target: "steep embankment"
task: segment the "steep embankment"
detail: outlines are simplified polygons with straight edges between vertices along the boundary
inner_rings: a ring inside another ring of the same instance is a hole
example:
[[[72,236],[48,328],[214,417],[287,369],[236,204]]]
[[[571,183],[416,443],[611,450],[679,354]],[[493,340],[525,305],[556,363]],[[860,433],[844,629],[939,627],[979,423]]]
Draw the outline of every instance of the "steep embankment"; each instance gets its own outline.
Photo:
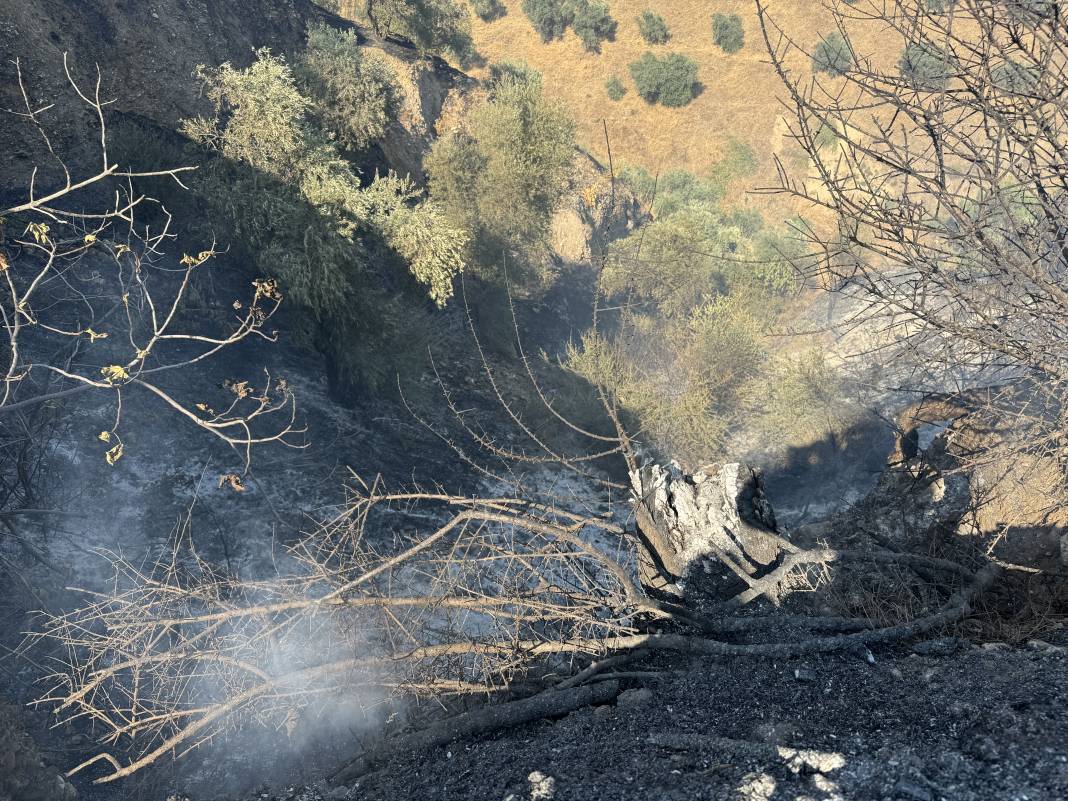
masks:
[[[86,135],[85,105],[78,103],[63,73],[65,52],[73,76],[90,92],[96,80],[96,65],[101,66],[101,98],[110,101],[109,111],[134,116],[168,130],[181,120],[204,110],[194,71],[198,64],[214,66],[227,61],[243,66],[251,62],[254,50],[265,47],[288,55],[303,46],[308,27],[324,20],[345,28],[351,26],[307,0],[159,0],[155,3],[125,0],[30,0],[3,4],[0,14],[0,108],[20,111],[25,109],[17,78],[16,58],[35,107],[56,104],[42,115],[58,154],[65,154],[74,162],[92,156],[96,141]],[[470,79],[437,59],[422,59],[411,49],[394,42],[379,42],[360,30],[361,40],[384,54],[399,77],[406,104],[398,122],[385,140],[383,158],[391,168],[421,177],[421,159],[438,117],[459,89],[470,85]],[[35,166],[47,166],[48,156],[44,142],[31,125],[0,125],[0,186],[22,187]]]

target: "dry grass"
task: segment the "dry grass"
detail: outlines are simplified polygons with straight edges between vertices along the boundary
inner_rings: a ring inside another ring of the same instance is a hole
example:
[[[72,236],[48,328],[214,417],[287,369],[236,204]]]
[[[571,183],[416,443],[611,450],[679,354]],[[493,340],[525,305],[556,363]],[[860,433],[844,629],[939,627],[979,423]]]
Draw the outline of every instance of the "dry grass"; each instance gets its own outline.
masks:
[[[790,164],[794,145],[784,137],[786,129],[780,98],[784,89],[769,63],[752,0],[721,0],[711,4],[694,0],[611,0],[611,13],[619,24],[615,42],[604,42],[602,54],[586,53],[577,37],[569,30],[562,39],[543,44],[522,10],[522,0],[504,0],[509,13],[502,19],[486,24],[475,18],[473,34],[479,51],[489,63],[505,59],[525,61],[543,74],[547,92],[564,102],[578,122],[579,142],[607,164],[603,122],[608,122],[615,164],[636,164],[655,172],[681,167],[705,175],[721,156],[727,142],[734,138],[749,145],[758,159],[759,173],[736,186],[732,202],[790,214],[786,201],[744,195],[744,189],[776,184],[773,152]],[[677,110],[648,104],[635,93],[627,65],[646,51],[683,53],[698,61],[703,92],[688,106]],[[802,2],[779,0],[771,8],[774,18],[804,47],[810,50],[833,26],[832,18],[818,0]],[[746,44],[741,52],[728,56],[712,41],[711,18],[716,12],[740,14],[745,28]],[[672,35],[667,45],[649,46],[641,38],[635,18],[648,7],[665,18]],[[853,36],[858,53],[896,60],[902,47],[874,30],[864,30]],[[628,86],[628,94],[619,102],[608,99],[603,83],[615,74]],[[808,61],[800,54],[794,69],[809,71]]]

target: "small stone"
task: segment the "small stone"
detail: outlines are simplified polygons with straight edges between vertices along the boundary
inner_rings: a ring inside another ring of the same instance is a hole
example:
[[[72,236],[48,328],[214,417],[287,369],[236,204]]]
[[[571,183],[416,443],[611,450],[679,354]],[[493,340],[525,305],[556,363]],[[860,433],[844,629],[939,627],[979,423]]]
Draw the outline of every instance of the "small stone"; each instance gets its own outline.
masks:
[[[530,783],[530,801],[550,801],[555,797],[556,787],[556,779],[539,771],[534,771],[527,776]]]
[[[610,705],[602,705],[594,708],[593,714],[595,718],[602,719],[608,718],[612,715],[613,709]]]
[[[1032,639],[1027,642],[1027,648],[1038,651],[1063,652],[1067,649],[1063,647],[1053,645],[1045,641],[1036,639]]]
[[[647,688],[635,688],[624,691],[617,697],[617,707],[632,707],[644,705],[651,702],[654,696],[651,690]]]
[[[349,788],[343,785],[338,786],[333,788],[324,796],[331,801],[343,801],[349,796]]]
[[[1010,648],[1009,644],[1004,642],[988,642],[981,645],[982,650],[988,652],[993,653],[997,652],[1008,651]]]
[[[801,682],[814,682],[817,678],[816,673],[811,669],[802,667],[794,670],[794,679]]]

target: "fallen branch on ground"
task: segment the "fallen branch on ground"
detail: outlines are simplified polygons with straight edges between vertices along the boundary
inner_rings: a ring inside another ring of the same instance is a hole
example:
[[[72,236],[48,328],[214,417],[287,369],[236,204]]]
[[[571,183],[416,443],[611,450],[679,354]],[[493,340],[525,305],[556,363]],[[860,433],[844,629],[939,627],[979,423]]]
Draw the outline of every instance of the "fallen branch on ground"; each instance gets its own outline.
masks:
[[[537,720],[560,717],[582,707],[606,703],[619,693],[619,682],[603,682],[586,686],[561,690],[549,690],[534,696],[510,702],[486,706],[444,720],[427,728],[397,739],[388,740],[349,763],[331,777],[331,783],[340,784],[358,778],[390,755],[404,751],[423,751],[461,739],[517,726]]]

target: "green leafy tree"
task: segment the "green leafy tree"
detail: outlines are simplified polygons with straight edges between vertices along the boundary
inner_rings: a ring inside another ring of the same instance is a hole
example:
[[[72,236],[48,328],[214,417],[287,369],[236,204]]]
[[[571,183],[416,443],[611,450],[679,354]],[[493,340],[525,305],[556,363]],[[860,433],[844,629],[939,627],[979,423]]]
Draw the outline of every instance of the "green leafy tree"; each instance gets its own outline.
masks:
[[[459,128],[436,142],[426,160],[432,196],[441,202],[451,220],[472,234],[479,263],[485,275],[499,275],[501,254],[507,250],[530,254],[540,252],[546,243],[552,217],[567,190],[574,145],[574,122],[561,106],[543,97],[539,80],[505,75],[493,86],[490,96],[471,110]]]
[[[390,121],[395,119],[400,107],[400,94],[393,71],[379,56],[362,51],[354,31],[341,31],[324,25],[309,30],[307,48],[296,63],[294,72],[301,88],[310,100],[323,128],[331,133],[344,147],[357,152],[364,150],[383,136]]]
[[[366,187],[326,133],[315,125],[314,104],[300,92],[294,73],[283,59],[261,49],[254,64],[240,71],[227,63],[216,69],[199,69],[207,97],[214,105],[214,115],[184,121],[183,130],[191,139],[222,157],[208,161],[196,187],[218,220],[229,226],[234,245],[263,273],[278,278],[287,294],[308,314],[302,326],[303,337],[324,347],[344,381],[370,385],[390,380],[395,369],[369,358],[377,346],[397,355],[401,298],[384,294],[384,286],[392,280],[383,264],[399,263],[438,305],[444,304],[452,294],[453,279],[464,266],[467,234],[447,221],[444,212],[420,199],[412,183],[392,176],[377,178]]]
[[[720,13],[715,13],[712,23],[713,37],[715,42],[725,53],[732,54],[738,52],[744,47],[744,29],[740,15],[735,14],[728,15]]]
[[[543,42],[548,42],[562,36],[574,19],[573,7],[563,0],[524,0],[522,10],[540,36]]]
[[[574,122],[562,106],[542,96],[540,77],[507,73],[491,86],[490,96],[472,108],[457,129],[437,140],[425,161],[432,198],[442,206],[450,223],[467,232],[471,239],[471,261],[478,284],[469,288],[468,297],[488,342],[497,349],[511,350],[515,342],[504,288],[519,292],[536,290],[541,266],[548,244],[552,218],[568,191],[574,148]]]
[[[585,49],[589,52],[599,53],[601,49],[601,42],[614,39],[618,23],[610,16],[608,5],[600,0],[572,0],[574,8],[572,23],[573,30],[582,42]]]
[[[840,76],[845,75],[854,63],[854,59],[851,47],[847,39],[838,31],[834,31],[820,40],[813,53],[813,69],[817,72],[822,72],[834,76]]]
[[[696,95],[698,88],[698,65],[694,60],[684,55],[672,53],[660,58],[647,51],[637,61],[630,63],[630,71],[639,95],[649,103],[658,103],[670,107],[679,107],[687,105]]]
[[[668,27],[663,17],[654,13],[649,10],[645,10],[637,19],[640,33],[647,44],[664,44],[669,40],[670,36]]]
[[[609,98],[614,101],[619,101],[626,95],[627,89],[621,80],[616,76],[611,76],[605,83],[606,92]]]
[[[477,16],[485,22],[490,22],[505,16],[507,13],[507,7],[499,0],[472,0],[472,6]]]
[[[438,54],[451,53],[462,62],[471,61],[476,54],[470,28],[470,20],[467,9],[453,0],[364,0],[363,14],[377,35],[382,36],[391,35],[407,39],[423,52]]]

